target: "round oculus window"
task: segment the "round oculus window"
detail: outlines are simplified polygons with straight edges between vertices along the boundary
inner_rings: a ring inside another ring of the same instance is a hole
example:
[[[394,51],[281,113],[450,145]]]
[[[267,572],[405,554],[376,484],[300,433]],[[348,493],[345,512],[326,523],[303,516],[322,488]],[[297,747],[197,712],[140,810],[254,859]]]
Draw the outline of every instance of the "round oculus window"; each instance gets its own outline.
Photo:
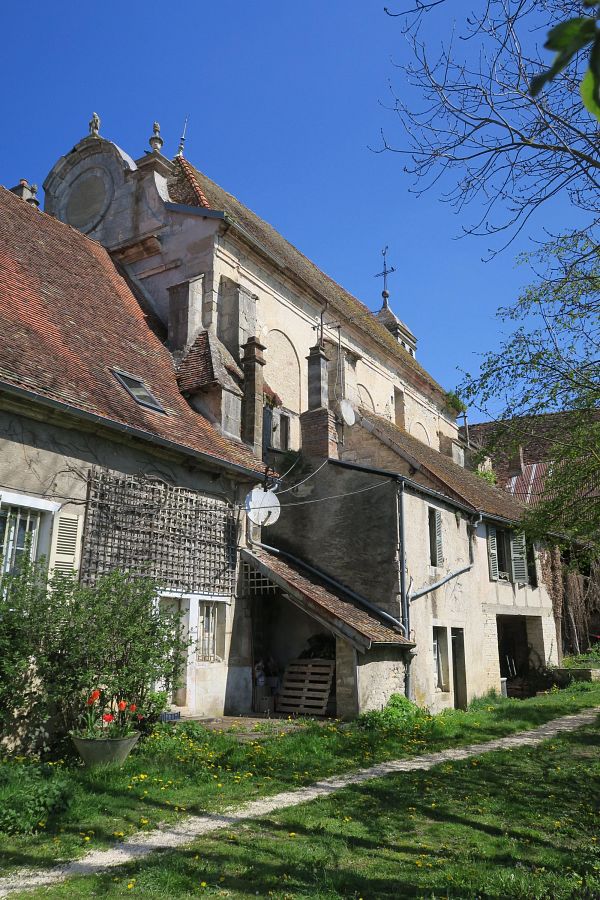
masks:
[[[89,172],[81,175],[72,185],[66,208],[66,218],[68,223],[79,230],[89,231],[96,225],[104,213],[110,200],[105,177],[101,172]]]

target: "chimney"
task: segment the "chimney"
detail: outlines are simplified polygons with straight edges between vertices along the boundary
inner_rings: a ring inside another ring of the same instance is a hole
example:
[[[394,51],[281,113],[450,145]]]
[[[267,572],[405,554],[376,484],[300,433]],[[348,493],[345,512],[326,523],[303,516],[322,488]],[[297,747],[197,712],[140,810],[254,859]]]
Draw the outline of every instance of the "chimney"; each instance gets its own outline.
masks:
[[[10,191],[33,207],[38,208],[40,204],[36,196],[38,189],[37,185],[28,183],[26,179],[21,179],[18,185],[10,189]]]
[[[318,344],[310,349],[308,358],[308,410],[301,414],[300,418],[302,445],[302,451],[307,457],[324,458],[338,458],[338,440],[335,415],[329,408],[328,401],[328,359],[322,346]]]
[[[508,459],[508,477],[522,476],[524,472],[523,446],[518,446]]]
[[[262,458],[263,442],[263,393],[264,377],[263,368],[265,364],[263,353],[266,348],[253,335],[242,347],[244,354],[242,360],[242,366],[244,374],[242,422],[242,439],[251,446],[256,457]]]
[[[203,275],[193,280],[185,281],[169,287],[168,337],[169,347],[173,353],[182,353],[190,347],[203,327],[202,316]]]

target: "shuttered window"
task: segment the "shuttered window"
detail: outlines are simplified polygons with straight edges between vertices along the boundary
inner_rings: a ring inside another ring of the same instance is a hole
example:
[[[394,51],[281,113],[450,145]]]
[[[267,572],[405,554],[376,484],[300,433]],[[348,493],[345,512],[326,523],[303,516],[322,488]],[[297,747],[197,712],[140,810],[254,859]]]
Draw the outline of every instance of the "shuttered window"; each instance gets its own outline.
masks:
[[[525,534],[522,532],[513,532],[510,537],[511,547],[511,570],[512,580],[516,583],[527,584],[528,582],[527,548]]]
[[[50,569],[65,573],[70,573],[79,568],[79,555],[81,532],[81,517],[75,514],[59,513],[55,522],[50,557]]]
[[[437,567],[442,566],[444,561],[442,539],[442,520],[441,511],[433,508],[429,508],[428,513],[429,536],[430,556],[430,565]]]
[[[490,579],[496,581],[499,579],[499,573],[497,547],[497,532],[495,526],[487,525],[488,556]]]
[[[488,558],[490,579],[495,581],[502,580],[520,584],[527,584],[529,580],[528,575],[527,546],[525,535],[521,532],[514,532],[488,525],[487,530]]]

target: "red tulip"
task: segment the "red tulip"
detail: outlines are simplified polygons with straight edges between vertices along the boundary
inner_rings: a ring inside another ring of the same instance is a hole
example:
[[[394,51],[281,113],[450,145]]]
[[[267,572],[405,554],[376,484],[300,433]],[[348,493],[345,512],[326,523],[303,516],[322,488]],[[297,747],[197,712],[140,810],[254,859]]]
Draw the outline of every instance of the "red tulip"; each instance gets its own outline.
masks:
[[[132,712],[132,713],[136,711],[137,707],[135,703],[131,703],[129,707],[130,712]]]
[[[87,705],[90,706],[97,702],[100,697],[100,690],[96,689],[91,694],[87,701]]]
[[[118,702],[118,710],[121,712],[125,711],[127,705],[126,701],[122,700]]]
[[[102,718],[104,722],[111,723],[114,719],[114,715],[109,713],[105,713],[107,714],[103,714]]]
[[[142,721],[144,717],[143,715],[139,714],[137,716],[137,720],[140,721]]]

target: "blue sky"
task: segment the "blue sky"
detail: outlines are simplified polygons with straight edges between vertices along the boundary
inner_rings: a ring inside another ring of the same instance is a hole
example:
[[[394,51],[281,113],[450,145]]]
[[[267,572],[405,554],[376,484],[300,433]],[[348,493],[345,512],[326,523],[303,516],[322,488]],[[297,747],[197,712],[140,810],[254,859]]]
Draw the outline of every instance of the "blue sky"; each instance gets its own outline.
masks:
[[[155,118],[161,125],[166,154],[175,154],[185,115],[190,116],[185,154],[189,160],[275,226],[330,275],[374,309],[380,306],[381,249],[386,244],[396,272],[390,279],[391,306],[419,337],[418,359],[447,389],[461,379],[456,368],[474,369],[477,352],[496,346],[500,335],[493,317],[497,306],[510,302],[530,278],[526,269],[514,265],[517,251],[528,246],[526,237],[488,264],[481,261],[491,243],[486,239],[456,236],[478,210],[471,209],[459,217],[433,193],[415,198],[400,156],[376,152],[382,127],[391,141],[401,136],[392,114],[385,109],[390,78],[402,93],[401,75],[392,64],[408,55],[398,21],[383,14],[384,0],[305,0],[301,3],[182,0],[175,4],[144,2],[90,4],[60,1],[48,4],[26,0],[5,6],[0,14],[4,34],[3,67],[5,79],[1,101],[0,182],[9,188],[23,177],[41,184],[56,159],[85,135],[92,110],[102,117],[101,135],[115,141],[135,158],[144,154]],[[560,200],[531,226],[539,237],[542,225],[559,224],[568,212]],[[429,41],[440,43],[443,16],[428,24]],[[450,0],[453,16],[471,8],[474,1]]]

